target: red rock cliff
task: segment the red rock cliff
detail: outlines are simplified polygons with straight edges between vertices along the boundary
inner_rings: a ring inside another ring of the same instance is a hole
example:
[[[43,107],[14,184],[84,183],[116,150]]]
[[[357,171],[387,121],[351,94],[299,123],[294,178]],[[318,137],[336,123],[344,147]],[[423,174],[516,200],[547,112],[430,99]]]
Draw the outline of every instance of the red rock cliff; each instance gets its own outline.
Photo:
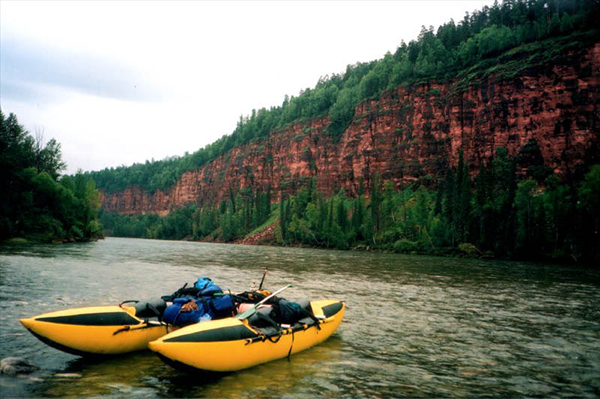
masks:
[[[133,186],[122,192],[101,195],[102,206],[106,211],[130,214],[157,213],[164,216],[173,207],[196,204],[214,203],[228,197],[230,188],[236,190],[244,187],[265,188],[270,185],[275,192],[293,192],[315,176],[319,190],[328,193],[340,188],[356,193],[361,176],[368,186],[369,178],[378,172],[384,180],[393,180],[397,185],[428,174],[437,176],[448,162],[455,166],[461,149],[473,170],[492,156],[498,146],[504,146],[513,156],[533,138],[537,141],[545,164],[558,173],[563,173],[581,163],[598,142],[600,122],[600,42],[578,59],[565,65],[555,65],[537,69],[509,81],[489,77],[459,93],[455,84],[425,84],[408,88],[402,87],[386,94],[376,101],[364,102],[357,107],[353,122],[336,144],[325,132],[328,122],[327,117],[297,124],[272,134],[266,140],[236,148],[212,161],[200,169],[186,172],[171,190],[148,193]]]

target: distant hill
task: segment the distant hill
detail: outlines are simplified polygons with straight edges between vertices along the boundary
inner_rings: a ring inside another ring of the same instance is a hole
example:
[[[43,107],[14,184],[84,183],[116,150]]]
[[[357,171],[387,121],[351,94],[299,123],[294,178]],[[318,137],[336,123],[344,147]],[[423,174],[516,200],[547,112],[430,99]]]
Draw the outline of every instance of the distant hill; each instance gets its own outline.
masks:
[[[593,199],[598,180],[600,114],[600,31],[596,28],[600,7],[598,1],[504,1],[443,25],[436,30],[423,28],[418,38],[375,61],[348,66],[344,73],[323,77],[315,86],[285,100],[280,106],[255,111],[240,119],[234,132],[193,153],[177,158],[88,173],[101,191],[102,220],[109,234],[155,238],[216,240],[271,243],[341,248],[373,248],[408,252],[447,253],[524,258],[545,258],[566,260],[597,259],[600,253],[598,209]]]

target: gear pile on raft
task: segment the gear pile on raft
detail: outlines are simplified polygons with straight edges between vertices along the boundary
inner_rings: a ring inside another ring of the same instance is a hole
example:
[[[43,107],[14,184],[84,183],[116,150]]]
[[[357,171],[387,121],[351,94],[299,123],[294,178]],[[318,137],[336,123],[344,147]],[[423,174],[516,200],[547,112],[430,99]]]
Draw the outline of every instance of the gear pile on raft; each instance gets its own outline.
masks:
[[[209,278],[201,277],[191,286],[186,285],[171,294],[149,301],[127,300],[118,305],[77,308],[48,313],[19,320],[31,333],[43,342],[55,348],[74,355],[85,356],[117,355],[149,348],[168,364],[176,368],[188,371],[197,370],[216,372],[236,371],[274,360],[287,357],[325,341],[335,332],[343,319],[345,305],[343,301],[329,299],[289,301],[278,295],[292,285],[286,286],[274,292],[262,289],[262,281],[259,289],[234,294],[223,290]]]

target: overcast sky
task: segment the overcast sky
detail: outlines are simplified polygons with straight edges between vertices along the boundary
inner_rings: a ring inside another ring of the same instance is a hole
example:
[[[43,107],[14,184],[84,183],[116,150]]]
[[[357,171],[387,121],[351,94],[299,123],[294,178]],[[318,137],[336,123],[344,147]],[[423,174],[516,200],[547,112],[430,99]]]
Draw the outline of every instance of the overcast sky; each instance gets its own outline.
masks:
[[[43,2],[1,0],[0,5],[0,106],[4,114],[14,113],[30,133],[43,132],[45,139],[55,138],[62,146],[63,159],[68,165],[67,173],[136,163],[192,152],[233,131],[240,116],[250,114],[253,109],[281,105],[285,95],[297,95],[301,89],[314,86],[322,75],[343,72],[348,64],[379,59],[388,51],[394,52],[402,40],[407,42],[416,38],[422,25],[437,27],[451,19],[459,21],[468,13],[494,1],[375,1],[233,2],[159,2],[155,1]]]

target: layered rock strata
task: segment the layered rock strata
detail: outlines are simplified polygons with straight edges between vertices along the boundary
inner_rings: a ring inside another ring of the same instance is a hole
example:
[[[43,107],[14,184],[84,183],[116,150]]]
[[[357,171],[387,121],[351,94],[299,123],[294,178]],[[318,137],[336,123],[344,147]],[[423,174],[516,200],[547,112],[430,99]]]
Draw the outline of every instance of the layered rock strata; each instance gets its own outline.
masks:
[[[537,68],[511,80],[501,80],[491,76],[463,90],[458,90],[456,83],[442,84],[433,83],[399,88],[385,94],[377,100],[363,102],[356,109],[354,120],[336,143],[326,131],[329,122],[326,117],[296,124],[276,132],[260,142],[235,148],[197,170],[185,172],[177,183],[169,190],[149,193],[135,186],[114,194],[100,193],[104,211],[131,214],[155,213],[165,215],[175,206],[214,204],[229,197],[230,193],[246,187],[265,189],[270,186],[275,196],[294,192],[315,177],[319,191],[330,193],[340,189],[356,195],[361,180],[367,188],[373,176],[378,172],[384,180],[392,180],[397,186],[428,175],[440,177],[447,165],[456,165],[461,149],[473,173],[484,162],[492,157],[497,147],[503,146],[515,157],[528,143],[536,142],[545,165],[558,174],[565,174],[584,162],[597,147],[600,128],[600,42],[569,64]]]

